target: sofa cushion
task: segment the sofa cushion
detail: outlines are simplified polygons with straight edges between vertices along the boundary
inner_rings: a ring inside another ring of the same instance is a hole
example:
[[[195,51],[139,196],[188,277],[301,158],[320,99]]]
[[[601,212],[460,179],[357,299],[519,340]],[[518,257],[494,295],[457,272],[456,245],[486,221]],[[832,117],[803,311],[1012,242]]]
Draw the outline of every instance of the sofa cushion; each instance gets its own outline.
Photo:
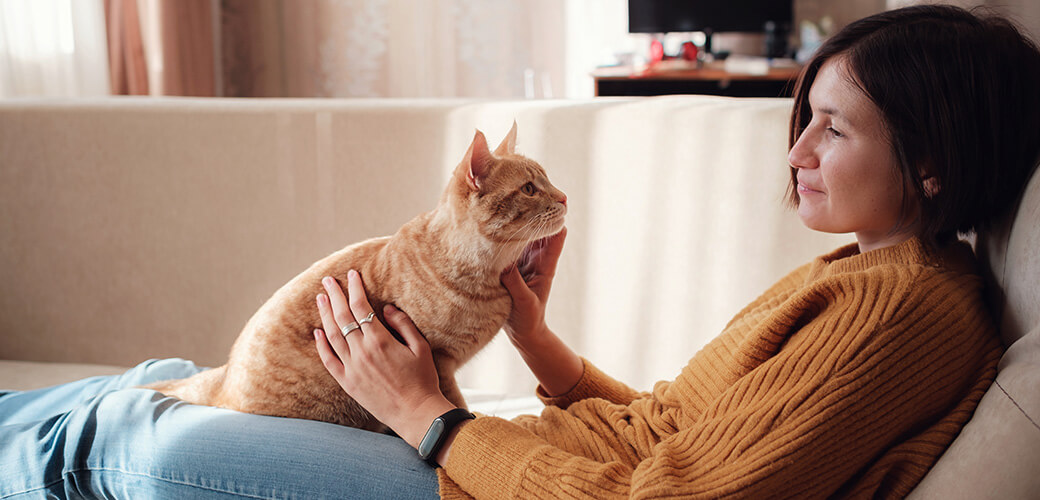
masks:
[[[1040,489],[1040,474],[1035,473],[1040,460],[1040,327],[1040,223],[1040,175],[1033,175],[1016,214],[977,242],[977,250],[990,275],[993,307],[1007,351],[1000,361],[996,381],[986,393],[969,423],[913,493],[912,498],[1035,498]]]
[[[97,364],[40,362],[9,360],[0,360],[0,391],[11,390],[31,390],[94,376],[113,375],[124,372],[127,368],[117,366]]]
[[[984,396],[971,419],[954,442],[914,491],[909,498],[932,498],[953,499],[998,498],[1017,499],[1034,498],[1040,490],[1040,474],[1035,473],[1040,460],[1040,400],[1037,389],[1040,385],[1040,329],[1036,329],[1019,341],[1004,355],[996,382]]]

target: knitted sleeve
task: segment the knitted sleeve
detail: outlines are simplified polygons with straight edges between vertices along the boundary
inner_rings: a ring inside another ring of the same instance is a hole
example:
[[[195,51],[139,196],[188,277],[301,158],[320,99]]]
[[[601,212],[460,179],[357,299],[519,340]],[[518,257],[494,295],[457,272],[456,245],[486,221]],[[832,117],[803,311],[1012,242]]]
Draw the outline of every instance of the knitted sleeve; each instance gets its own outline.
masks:
[[[463,428],[456,439],[442,477],[451,479],[441,493],[450,493],[455,485],[476,498],[611,498],[675,496],[685,498],[749,497],[820,497],[840,493],[907,493],[959,431],[994,375],[1000,348],[984,313],[976,310],[976,302],[964,303],[956,281],[910,277],[912,285],[897,290],[835,278],[833,286],[795,299],[805,301],[802,314],[776,320],[798,327],[786,338],[764,336],[758,349],[769,358],[733,383],[706,407],[637,456],[613,455],[610,460],[597,459],[597,449],[568,452],[549,443],[556,438],[536,435],[518,424],[495,418],[480,418]],[[625,440],[628,418],[624,414],[614,423],[613,439]],[[583,432],[577,427],[556,430],[569,435]]]
[[[635,390],[623,383],[605,374],[586,359],[582,357],[583,365],[583,373],[578,383],[571,390],[564,394],[550,397],[540,385],[536,390],[536,394],[544,404],[566,408],[575,402],[590,398],[600,398],[618,404],[627,405],[635,399],[646,395]]]
[[[650,396],[650,392],[640,392],[605,374],[586,359],[582,358],[584,370],[581,378],[574,388],[564,394],[550,397],[540,385],[536,390],[536,394],[544,404],[564,408],[575,402],[590,398],[601,398],[613,403],[626,405],[637,399]],[[742,317],[750,311],[771,301],[784,298],[792,290],[804,281],[812,263],[799,267],[784,277],[735,315],[735,319]],[[661,381],[655,388],[655,392],[665,390],[669,382]]]

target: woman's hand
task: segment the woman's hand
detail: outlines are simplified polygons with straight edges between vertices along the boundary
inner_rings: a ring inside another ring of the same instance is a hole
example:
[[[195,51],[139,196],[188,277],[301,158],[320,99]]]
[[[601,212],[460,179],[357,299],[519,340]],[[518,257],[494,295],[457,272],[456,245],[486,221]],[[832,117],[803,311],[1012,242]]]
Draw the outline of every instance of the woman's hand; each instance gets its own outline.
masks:
[[[317,295],[317,302],[324,329],[315,330],[317,349],[325,367],[345,391],[374,416],[413,446],[417,446],[433,419],[455,407],[440,392],[437,374],[429,344],[405,313],[390,305],[384,307],[384,318],[401,336],[406,344],[401,344],[379,320],[364,321],[373,311],[367,299],[361,279],[355,270],[348,273],[347,296],[334,278],[327,277],[322,280],[326,293]],[[344,335],[342,328],[360,322],[360,328],[352,329]]]
[[[583,374],[584,362],[550,330],[545,321],[545,310],[552,283],[567,232],[565,228],[554,236],[538,241],[526,250],[520,263],[509,268],[502,274],[501,281],[512,297],[512,309],[504,329],[518,351],[547,394],[552,396],[564,394],[576,385]]]
[[[513,343],[519,347],[527,341],[544,333],[548,328],[545,322],[545,309],[555,272],[568,230],[564,227],[559,233],[545,239],[534,242],[525,251],[520,262],[511,266],[502,273],[501,281],[512,297],[512,308],[504,329]]]

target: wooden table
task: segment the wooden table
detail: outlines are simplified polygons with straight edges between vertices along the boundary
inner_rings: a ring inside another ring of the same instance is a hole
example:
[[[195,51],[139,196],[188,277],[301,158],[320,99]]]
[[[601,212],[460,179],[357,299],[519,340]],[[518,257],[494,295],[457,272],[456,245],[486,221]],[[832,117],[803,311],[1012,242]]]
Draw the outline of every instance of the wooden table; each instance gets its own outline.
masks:
[[[720,63],[696,68],[690,64],[669,64],[643,68],[623,67],[611,67],[599,68],[592,73],[595,82],[596,96],[641,96],[679,94],[701,94],[740,97],[790,97],[801,68],[797,66],[770,67],[767,74],[730,73]]]

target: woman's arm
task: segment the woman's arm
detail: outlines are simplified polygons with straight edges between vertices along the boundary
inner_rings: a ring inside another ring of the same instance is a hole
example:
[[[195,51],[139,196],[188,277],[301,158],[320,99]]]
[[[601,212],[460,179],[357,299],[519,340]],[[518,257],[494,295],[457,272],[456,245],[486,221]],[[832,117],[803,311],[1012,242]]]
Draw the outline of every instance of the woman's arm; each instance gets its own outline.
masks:
[[[532,244],[526,251],[520,265],[512,265],[502,273],[501,281],[512,297],[512,308],[504,330],[548,396],[555,396],[564,394],[576,385],[583,375],[584,367],[581,358],[550,330],[545,321],[545,308],[567,231],[565,227],[558,234]]]
[[[459,433],[444,472],[463,490],[476,498],[643,497],[722,498],[797,497],[904,496],[956,435],[992,379],[1000,351],[994,336],[983,326],[965,323],[963,315],[939,312],[896,293],[877,307],[894,312],[886,321],[865,312],[860,295],[854,292],[839,298],[791,336],[782,348],[763,363],[716,389],[690,383],[717,375],[718,362],[704,355],[673,386],[683,404],[658,414],[652,407],[636,405],[622,411],[602,401],[590,401],[566,410],[549,408],[536,420],[506,421],[491,417],[475,420]],[[778,349],[770,335],[754,340],[753,353]],[[950,296],[952,291],[928,282],[920,295]],[[741,354],[739,344],[729,343],[732,354]]]

